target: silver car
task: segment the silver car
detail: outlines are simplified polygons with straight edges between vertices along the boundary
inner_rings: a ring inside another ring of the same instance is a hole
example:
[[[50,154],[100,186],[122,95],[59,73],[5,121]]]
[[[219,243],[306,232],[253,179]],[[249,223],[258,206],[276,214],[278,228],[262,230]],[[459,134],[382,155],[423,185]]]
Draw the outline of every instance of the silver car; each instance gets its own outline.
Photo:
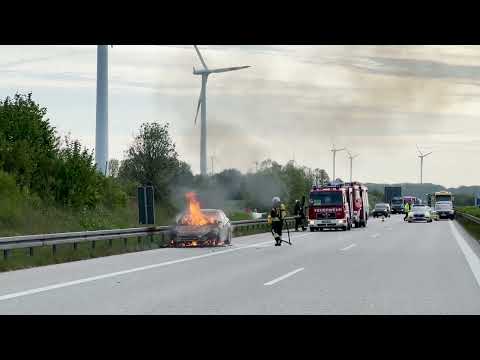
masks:
[[[415,204],[412,208],[408,215],[407,220],[409,223],[416,222],[424,221],[428,222],[432,222],[432,219],[431,210],[428,206],[419,204]]]
[[[209,219],[209,223],[202,225],[193,225],[184,220],[187,219],[187,213],[180,214],[177,218],[176,224],[171,233],[171,246],[176,247],[214,246],[231,244],[233,229],[230,221],[222,210],[214,209],[201,209],[202,214]]]

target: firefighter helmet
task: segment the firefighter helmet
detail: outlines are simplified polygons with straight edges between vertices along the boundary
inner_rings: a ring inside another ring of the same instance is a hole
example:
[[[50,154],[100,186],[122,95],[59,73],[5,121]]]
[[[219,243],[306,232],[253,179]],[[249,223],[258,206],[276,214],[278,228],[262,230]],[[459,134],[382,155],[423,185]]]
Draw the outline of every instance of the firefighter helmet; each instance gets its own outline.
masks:
[[[280,205],[281,201],[279,197],[275,197],[272,199],[272,203],[273,207],[278,207]]]

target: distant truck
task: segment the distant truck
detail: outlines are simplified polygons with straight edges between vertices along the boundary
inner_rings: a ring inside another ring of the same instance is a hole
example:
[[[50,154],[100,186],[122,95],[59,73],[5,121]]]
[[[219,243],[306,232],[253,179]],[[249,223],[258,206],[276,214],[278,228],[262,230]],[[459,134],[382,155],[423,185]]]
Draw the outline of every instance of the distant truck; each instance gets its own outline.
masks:
[[[404,212],[404,204],[403,199],[400,195],[399,197],[393,197],[391,201],[391,213],[394,214],[403,214]]]
[[[451,192],[445,191],[438,191],[440,192],[435,192],[432,201],[433,199],[433,204],[437,203],[438,202],[442,202],[447,201],[452,202],[453,205],[454,198]]]
[[[436,203],[439,202],[451,202],[453,206],[454,198],[454,197],[452,193],[447,191],[440,191],[432,194],[427,194],[426,193],[427,197],[428,206],[434,208]]]
[[[403,213],[404,209],[403,210],[403,205],[402,192],[401,187],[397,186],[386,186],[384,189],[384,203],[386,203],[390,205],[391,212],[392,214],[399,213]]]

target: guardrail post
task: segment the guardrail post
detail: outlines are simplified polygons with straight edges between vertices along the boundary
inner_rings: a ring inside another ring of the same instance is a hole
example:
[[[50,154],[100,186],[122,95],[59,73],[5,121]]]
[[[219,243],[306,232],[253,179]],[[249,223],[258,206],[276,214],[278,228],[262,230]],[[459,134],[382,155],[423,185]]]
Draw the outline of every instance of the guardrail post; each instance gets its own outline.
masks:
[[[9,255],[9,251],[8,249],[4,249],[3,252],[4,261],[5,260],[7,260]]]
[[[73,249],[76,250],[77,250],[78,247],[78,243],[73,243]]]
[[[112,248],[113,246],[113,240],[111,239],[109,239],[109,248]]]
[[[153,242],[153,237],[155,236],[151,235],[149,237],[150,242],[149,243],[149,247],[151,250]]]
[[[29,249],[29,256],[33,257],[34,255],[34,249],[35,248],[31,247]]]
[[[127,248],[128,242],[128,238],[124,238],[124,248]]]
[[[95,249],[95,245],[96,245],[95,241],[93,240],[91,245],[91,249],[94,250]]]
[[[142,240],[140,236],[138,237],[137,238],[137,245],[139,249],[143,249],[143,247],[141,245]]]
[[[57,251],[56,244],[53,244],[52,247],[52,253],[55,257]]]

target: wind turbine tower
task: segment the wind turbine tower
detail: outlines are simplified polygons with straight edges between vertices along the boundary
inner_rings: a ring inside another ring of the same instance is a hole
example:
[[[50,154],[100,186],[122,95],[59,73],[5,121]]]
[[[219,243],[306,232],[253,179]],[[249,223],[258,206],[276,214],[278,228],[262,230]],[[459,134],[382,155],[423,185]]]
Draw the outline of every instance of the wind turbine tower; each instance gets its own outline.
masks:
[[[335,145],[333,145],[333,148],[329,151],[332,151],[333,155],[333,176],[332,178],[334,182],[336,181],[335,172],[335,165],[336,153],[340,151],[347,150],[344,148],[338,148],[340,149],[335,148]]]
[[[97,168],[102,174],[106,175],[108,164],[108,45],[97,45],[97,78],[96,101],[96,128],[95,151],[95,160]]]
[[[419,153],[418,157],[419,157],[421,161],[420,162],[420,184],[423,184],[423,159],[427,156],[431,154],[433,152],[431,152],[424,154],[421,152],[417,144],[417,149]]]
[[[200,95],[199,97],[195,119],[195,125],[198,115],[199,110],[201,106],[201,133],[200,156],[200,169],[201,175],[206,176],[207,174],[207,136],[206,113],[206,87],[208,76],[213,73],[219,73],[238,70],[250,67],[251,66],[245,66],[224,68],[210,69],[207,66],[199,50],[195,44],[194,47],[202,64],[203,69],[198,70],[193,67],[193,75],[201,75],[202,82]]]
[[[359,156],[359,154],[353,155],[347,150],[348,156],[350,160],[350,184],[352,181],[352,169],[353,159]]]

